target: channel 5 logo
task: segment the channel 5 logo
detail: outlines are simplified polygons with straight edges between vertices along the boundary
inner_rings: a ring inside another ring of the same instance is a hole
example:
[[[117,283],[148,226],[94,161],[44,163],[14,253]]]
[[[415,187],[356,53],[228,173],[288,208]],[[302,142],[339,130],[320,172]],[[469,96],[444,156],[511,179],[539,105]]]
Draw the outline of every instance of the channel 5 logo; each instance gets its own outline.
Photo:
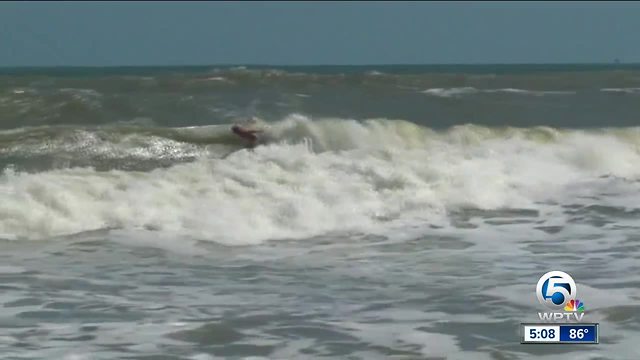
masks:
[[[545,274],[539,279],[536,289],[536,296],[541,304],[551,310],[556,310],[556,312],[537,313],[541,321],[558,321],[562,320],[569,321],[573,319],[580,322],[584,316],[584,303],[576,299],[577,289],[576,283],[570,275],[561,271],[550,271]],[[560,312],[557,310],[564,310],[564,312]]]

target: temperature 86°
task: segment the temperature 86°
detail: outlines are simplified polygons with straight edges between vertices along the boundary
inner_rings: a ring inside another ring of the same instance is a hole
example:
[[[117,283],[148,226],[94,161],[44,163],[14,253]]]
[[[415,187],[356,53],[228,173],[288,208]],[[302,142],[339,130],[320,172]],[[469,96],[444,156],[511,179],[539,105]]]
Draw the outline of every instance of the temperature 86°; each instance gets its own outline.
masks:
[[[577,325],[570,324],[564,325],[564,324],[560,326],[560,342],[597,342],[597,326],[593,325]]]

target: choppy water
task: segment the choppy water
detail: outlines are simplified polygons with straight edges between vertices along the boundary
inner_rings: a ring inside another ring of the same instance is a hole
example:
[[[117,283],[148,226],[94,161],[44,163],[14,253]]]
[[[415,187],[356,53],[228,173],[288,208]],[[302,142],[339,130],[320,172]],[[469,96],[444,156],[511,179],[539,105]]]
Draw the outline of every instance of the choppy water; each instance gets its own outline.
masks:
[[[640,127],[635,127],[640,107],[640,72],[633,67],[496,67],[423,68],[211,69],[50,69],[4,70],[0,76],[0,291],[0,354],[7,359],[211,359],[221,358],[486,359],[638,359],[640,330],[640,181]],[[540,310],[534,292],[539,276],[552,269],[571,273],[586,308],[585,321],[601,323],[600,345],[520,345],[519,323],[536,321]],[[266,132],[260,145],[251,151],[229,132],[230,124],[255,115]]]

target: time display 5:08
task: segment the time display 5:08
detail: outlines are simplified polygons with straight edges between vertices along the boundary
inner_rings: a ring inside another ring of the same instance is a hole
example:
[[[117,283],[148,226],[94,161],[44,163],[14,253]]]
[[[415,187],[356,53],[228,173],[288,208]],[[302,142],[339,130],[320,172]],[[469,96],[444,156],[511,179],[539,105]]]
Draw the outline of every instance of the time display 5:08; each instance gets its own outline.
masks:
[[[547,326],[536,325],[528,326],[524,325],[524,341],[531,342],[545,342],[560,341],[560,327],[551,325]]]

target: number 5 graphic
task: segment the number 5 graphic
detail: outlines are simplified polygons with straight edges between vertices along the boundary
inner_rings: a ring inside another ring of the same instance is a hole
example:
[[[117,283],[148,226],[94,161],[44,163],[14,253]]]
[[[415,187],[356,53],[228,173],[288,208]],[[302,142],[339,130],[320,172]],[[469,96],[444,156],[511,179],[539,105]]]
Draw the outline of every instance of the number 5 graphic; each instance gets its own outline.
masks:
[[[576,287],[575,282],[571,276],[561,271],[550,271],[542,276],[539,280],[536,289],[536,294],[540,303],[547,307],[555,310],[564,306],[567,302],[576,298]]]
[[[554,277],[548,279],[546,290],[544,297],[546,299],[550,299],[556,305],[562,305],[569,299],[571,295],[569,291],[566,287],[570,286],[565,279]]]

